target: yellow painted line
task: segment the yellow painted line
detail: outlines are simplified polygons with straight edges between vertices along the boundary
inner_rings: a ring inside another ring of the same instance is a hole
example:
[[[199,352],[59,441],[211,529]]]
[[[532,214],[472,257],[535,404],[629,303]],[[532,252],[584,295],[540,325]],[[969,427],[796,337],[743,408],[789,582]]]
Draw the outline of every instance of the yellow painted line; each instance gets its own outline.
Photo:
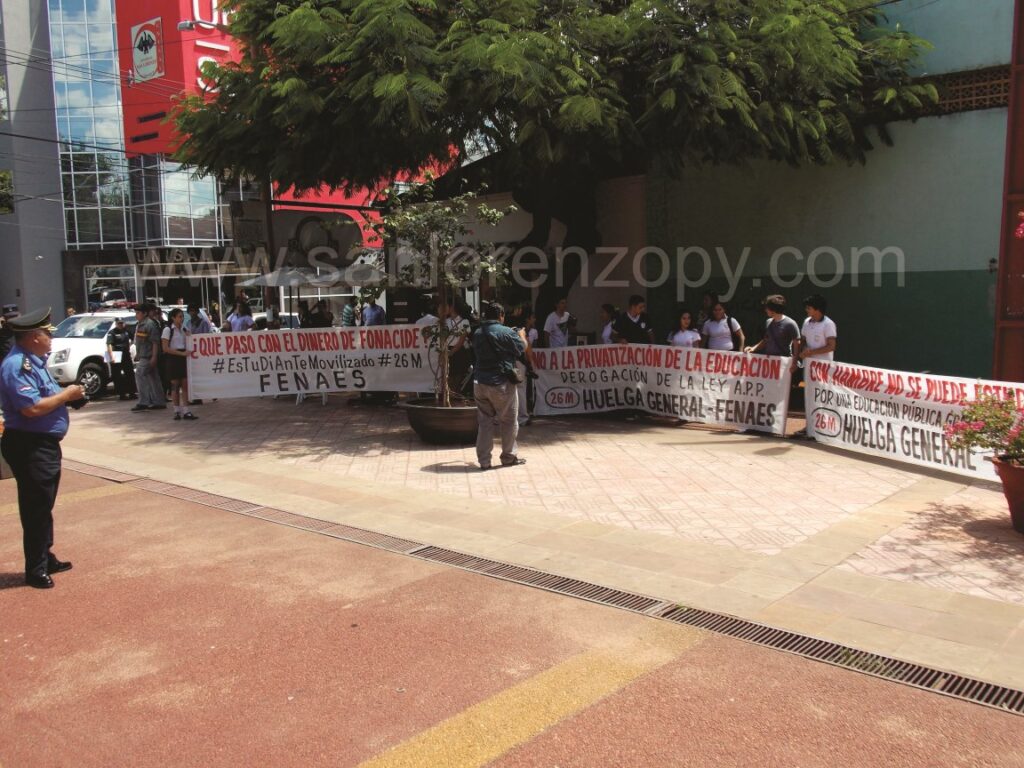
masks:
[[[644,675],[668,663],[705,638],[707,633],[687,628],[654,624],[640,637],[632,637],[620,647],[608,647],[584,652],[486,700],[475,705],[362,764],[360,768],[422,768],[426,766],[443,766],[447,768],[473,768],[490,763],[518,745],[527,742],[564,719],[589,707]]]
[[[114,496],[139,491],[130,485],[111,485],[65,493],[58,492],[56,503],[57,508],[66,504]],[[17,514],[18,506],[16,502],[0,506],[0,515]]]

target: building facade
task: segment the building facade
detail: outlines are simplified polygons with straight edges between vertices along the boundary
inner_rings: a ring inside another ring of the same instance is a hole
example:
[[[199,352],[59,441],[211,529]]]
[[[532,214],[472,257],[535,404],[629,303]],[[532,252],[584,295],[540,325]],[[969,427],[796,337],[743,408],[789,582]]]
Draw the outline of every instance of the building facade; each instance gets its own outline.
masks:
[[[310,248],[330,244],[342,252],[362,241],[362,217],[358,210],[338,212],[336,205],[360,206],[368,196],[349,198],[326,192],[301,199],[279,190],[272,204],[273,235],[283,252],[267,254],[266,208],[259,183],[223,183],[211,177],[197,177],[170,158],[176,137],[168,118],[176,96],[204,88],[200,69],[205,60],[223,61],[234,56],[234,42],[223,29],[228,19],[215,0],[31,0],[2,4],[0,26],[7,108],[0,124],[0,171],[10,171],[15,192],[12,212],[0,214],[0,304],[70,306],[82,311],[115,297],[124,304],[149,298],[160,303],[197,302],[209,308],[232,301],[238,283],[287,262],[299,263]],[[330,299],[340,307],[343,296],[330,291]],[[185,21],[193,29],[177,29]]]

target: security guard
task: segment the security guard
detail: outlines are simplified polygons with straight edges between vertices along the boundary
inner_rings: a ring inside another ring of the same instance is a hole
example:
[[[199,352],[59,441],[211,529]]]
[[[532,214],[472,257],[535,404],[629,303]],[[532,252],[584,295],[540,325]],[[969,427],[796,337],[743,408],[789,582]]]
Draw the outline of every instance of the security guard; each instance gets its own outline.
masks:
[[[15,343],[10,353],[0,364],[0,403],[5,423],[0,449],[16,478],[25,557],[26,584],[44,590],[55,586],[50,574],[71,569],[72,563],[61,561],[50,551],[53,544],[53,509],[61,474],[61,441],[68,429],[68,405],[75,408],[85,404],[85,391],[77,384],[62,389],[48,372],[45,360],[51,349],[51,309],[45,308],[8,319],[7,323],[14,335]]]
[[[135,376],[130,349],[132,342],[131,334],[126,327],[123,318],[119,317],[115,320],[114,326],[108,333],[105,341],[110,359],[110,367],[115,388],[120,400],[136,399],[137,394]]]

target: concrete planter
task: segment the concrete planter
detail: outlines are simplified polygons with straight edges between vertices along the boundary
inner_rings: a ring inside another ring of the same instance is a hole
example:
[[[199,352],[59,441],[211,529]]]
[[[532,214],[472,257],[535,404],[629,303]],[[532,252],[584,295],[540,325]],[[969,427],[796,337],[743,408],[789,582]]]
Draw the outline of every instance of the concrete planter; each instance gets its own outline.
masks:
[[[424,442],[435,444],[474,444],[477,436],[477,410],[475,405],[457,405],[450,407],[441,407],[436,405],[433,397],[407,401],[404,406],[411,427]]]
[[[1002,483],[1004,495],[1009,507],[1013,528],[1024,535],[1024,466],[998,458],[993,458],[992,460]]]

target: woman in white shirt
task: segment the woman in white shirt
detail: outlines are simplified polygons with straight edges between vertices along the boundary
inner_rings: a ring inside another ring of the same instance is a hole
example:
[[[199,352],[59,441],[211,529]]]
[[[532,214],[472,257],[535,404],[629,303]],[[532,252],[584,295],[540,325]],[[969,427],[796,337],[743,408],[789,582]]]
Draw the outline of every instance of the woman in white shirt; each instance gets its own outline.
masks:
[[[699,347],[701,343],[701,336],[692,326],[693,323],[692,314],[689,309],[683,308],[680,313],[677,330],[669,334],[668,338],[668,342],[671,346],[691,348]]]
[[[254,324],[251,308],[248,302],[239,302],[236,306],[236,310],[229,315],[227,322],[230,326],[231,332],[242,332],[250,330]]]
[[[703,346],[709,349],[730,351],[743,349],[745,344],[745,338],[742,328],[736,319],[728,315],[725,304],[718,302],[713,305],[711,312],[711,319],[704,323],[701,331]]]
[[[610,304],[603,304],[600,311],[601,335],[601,344],[610,344],[614,343],[612,336],[615,322],[618,314],[614,306]]]
[[[197,420],[188,407],[189,399],[187,377],[187,360],[189,352],[188,333],[183,324],[184,314],[180,308],[174,308],[168,315],[169,323],[161,333],[163,355],[171,387],[171,391],[174,408],[174,420]]]

